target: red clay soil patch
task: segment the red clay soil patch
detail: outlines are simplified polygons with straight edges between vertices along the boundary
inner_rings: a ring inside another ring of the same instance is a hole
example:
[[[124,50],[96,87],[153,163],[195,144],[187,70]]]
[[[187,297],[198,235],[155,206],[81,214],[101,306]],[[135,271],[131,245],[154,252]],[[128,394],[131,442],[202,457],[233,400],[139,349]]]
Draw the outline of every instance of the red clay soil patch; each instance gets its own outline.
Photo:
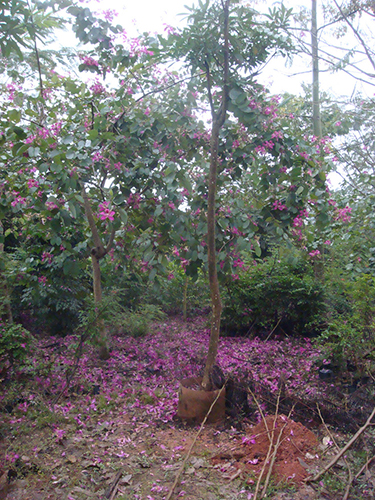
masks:
[[[278,482],[283,481],[300,485],[309,474],[307,469],[313,465],[319,441],[313,433],[300,423],[295,422],[283,415],[278,415],[274,429],[275,416],[266,416],[267,432],[264,420],[249,430],[249,435],[243,439],[242,445],[228,452],[221,453],[213,458],[214,464],[236,460],[235,466],[243,472],[247,472],[253,477],[258,477],[265,463],[270,445],[272,439],[272,451],[267,463],[263,477],[265,478],[269,468],[269,463],[281,433],[275,461],[273,466],[272,477]]]

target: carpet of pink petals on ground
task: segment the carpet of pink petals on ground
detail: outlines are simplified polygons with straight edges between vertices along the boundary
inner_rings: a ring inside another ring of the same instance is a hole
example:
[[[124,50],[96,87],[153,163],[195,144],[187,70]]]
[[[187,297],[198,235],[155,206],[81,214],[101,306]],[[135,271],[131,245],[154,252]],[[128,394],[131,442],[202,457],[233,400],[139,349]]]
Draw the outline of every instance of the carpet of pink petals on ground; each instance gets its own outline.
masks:
[[[74,353],[79,337],[49,338],[41,340],[30,363],[16,375],[19,380],[17,397],[10,412],[2,411],[0,415],[3,437],[1,472],[8,471],[17,460],[30,464],[43,463],[49,486],[43,486],[47,500],[71,489],[69,500],[77,500],[85,497],[79,494],[79,488],[89,488],[98,495],[104,495],[103,485],[98,478],[99,472],[107,478],[118,467],[128,467],[133,459],[134,466],[150,472],[157,463],[165,471],[173,472],[186,451],[191,431],[176,421],[177,395],[179,380],[202,372],[209,338],[208,318],[200,317],[185,323],[179,318],[168,319],[165,323],[155,324],[148,336],[137,338],[118,335],[113,337],[111,357],[108,361],[98,361],[94,347],[86,345],[71,383],[65,391],[68,370],[74,367]],[[261,340],[257,338],[221,338],[218,362],[224,372],[240,377],[250,373],[255,381],[260,381],[274,391],[283,373],[288,391],[319,393],[321,389],[316,362],[321,354],[308,339]],[[240,433],[227,422],[225,427],[208,427],[199,448],[214,453],[217,448],[242,439]],[[128,484],[122,484],[119,491],[125,491],[133,480],[132,499],[165,499],[168,488],[160,478],[156,478],[147,495],[137,481],[137,474],[128,470]],[[86,483],[77,480],[74,487],[61,480],[58,470],[62,463],[71,475],[78,468],[86,471]],[[41,404],[55,417],[43,426],[37,418]],[[245,490],[241,493],[232,482],[226,498],[251,498]],[[20,445],[16,437],[31,432],[30,442]],[[16,493],[10,493],[9,500],[22,498]],[[2,393],[0,402],[3,406],[8,394]],[[52,401],[64,390],[56,405]],[[32,373],[32,380],[28,379],[28,373]],[[210,468],[210,474],[218,472]],[[37,488],[34,484],[34,500]]]

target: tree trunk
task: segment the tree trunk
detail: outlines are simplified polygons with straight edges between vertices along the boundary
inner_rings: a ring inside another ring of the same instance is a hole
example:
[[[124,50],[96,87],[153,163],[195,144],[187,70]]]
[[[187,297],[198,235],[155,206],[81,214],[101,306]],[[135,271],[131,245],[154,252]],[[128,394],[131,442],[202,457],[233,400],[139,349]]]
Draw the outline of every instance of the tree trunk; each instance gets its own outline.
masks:
[[[102,300],[101,273],[100,264],[99,260],[94,252],[92,252],[91,257],[92,261],[93,277],[93,281],[94,301],[96,305],[100,304]],[[109,341],[107,331],[103,320],[99,318],[98,322],[99,330],[99,334],[97,340],[99,347],[99,358],[105,360],[110,357],[109,352]]]
[[[317,0],[312,0],[312,12],[311,35],[312,58],[313,74],[312,92],[313,106],[313,132],[315,136],[321,138],[322,134],[321,126],[320,103],[319,75],[319,58],[318,54],[317,21]]]
[[[109,242],[105,249],[98,232],[91,207],[88,197],[84,188],[82,194],[84,202],[85,213],[91,230],[94,243],[94,246],[91,251],[91,255],[93,274],[93,283],[94,301],[96,305],[100,304],[102,300],[102,293],[101,278],[100,261],[108,252],[113,244],[114,233],[113,230]],[[103,320],[98,319],[99,332],[97,340],[99,345],[99,349],[98,354],[101,359],[107,359],[110,357],[109,352],[109,342],[107,330]]]
[[[321,121],[320,98],[319,71],[318,39],[317,18],[317,0],[312,0],[311,40],[313,77],[312,88],[312,95],[313,103],[312,101],[313,121],[313,134],[320,139],[322,136],[322,125]],[[324,282],[324,265],[323,256],[324,249],[322,243],[318,248],[321,256],[321,260],[315,260],[314,265],[314,272],[315,276],[320,282]],[[325,190],[325,185],[324,181],[321,181],[323,185],[321,189]]]
[[[215,230],[216,218],[215,214],[216,204],[216,185],[217,171],[218,149],[218,139],[220,127],[215,122],[212,128],[211,143],[211,153],[209,179],[207,220],[208,234],[207,238],[208,256],[208,270],[211,301],[212,313],[210,339],[205,369],[202,383],[202,387],[206,390],[211,390],[211,374],[217,356],[219,341],[222,306],[217,271],[216,259]]]
[[[0,289],[2,289],[2,293],[3,297],[1,306],[3,306],[4,306],[5,311],[2,311],[3,307],[1,307],[0,317],[6,319],[9,324],[13,324],[13,316],[11,307],[10,296],[9,290],[7,282],[6,277],[0,274]],[[4,244],[0,242],[0,261],[2,260],[4,251]],[[0,234],[3,235],[3,227],[0,221]]]
[[[216,214],[216,194],[218,159],[219,133],[225,121],[227,112],[229,91],[228,87],[229,73],[229,38],[228,34],[229,28],[229,10],[230,0],[225,0],[223,3],[224,25],[223,33],[224,37],[224,41],[223,54],[224,58],[223,77],[223,83],[221,101],[218,111],[215,110],[212,95],[210,67],[206,62],[206,72],[208,96],[211,108],[212,124],[210,144],[210,160],[208,194],[207,219],[207,238],[208,260],[208,269],[212,312],[210,337],[207,358],[202,381],[202,388],[207,391],[212,390],[212,385],[211,376],[217,355],[219,343],[222,306],[217,270],[215,236]]]
[[[183,294],[183,319],[185,323],[187,319],[187,295],[189,279],[187,275],[185,278],[185,280]]]

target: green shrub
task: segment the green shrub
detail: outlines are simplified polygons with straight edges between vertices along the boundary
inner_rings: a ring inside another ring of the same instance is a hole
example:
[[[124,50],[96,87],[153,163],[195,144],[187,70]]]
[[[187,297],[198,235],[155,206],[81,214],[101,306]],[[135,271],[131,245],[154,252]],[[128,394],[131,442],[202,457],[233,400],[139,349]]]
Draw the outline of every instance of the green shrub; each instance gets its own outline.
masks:
[[[33,337],[28,331],[19,324],[0,323],[0,363],[3,363],[7,361],[12,365],[15,363],[22,364],[28,356]]]
[[[269,333],[278,327],[288,334],[309,335],[319,330],[325,318],[324,287],[315,279],[312,266],[302,260],[292,263],[269,258],[254,266],[250,266],[238,274],[238,279],[228,281],[224,288],[222,324],[224,332],[229,333],[244,334],[248,333],[257,334],[264,332]]]
[[[187,315],[194,315],[206,310],[210,305],[210,301],[209,288],[207,280],[202,272],[198,272],[198,277],[195,281],[191,278],[186,276],[185,272],[181,268],[181,267],[171,263],[169,277],[160,277],[158,281],[158,287],[154,289],[149,289],[147,296],[147,301],[160,306],[164,312],[171,315],[182,314],[184,310],[184,295],[186,292],[186,311]]]
[[[318,340],[327,350],[333,357],[335,361],[341,368],[345,369],[348,360],[355,365],[358,371],[363,372],[365,369],[365,364],[364,356],[374,356],[375,308],[375,278],[369,274],[365,274],[358,277],[353,281],[344,280],[342,285],[341,302],[345,302],[346,306],[342,311],[338,310],[334,311],[327,327]]]
[[[145,304],[135,309],[127,309],[118,315],[114,321],[116,329],[118,333],[126,334],[136,338],[146,335],[150,331],[152,322],[157,321],[163,321],[167,315],[157,306],[149,304]]]

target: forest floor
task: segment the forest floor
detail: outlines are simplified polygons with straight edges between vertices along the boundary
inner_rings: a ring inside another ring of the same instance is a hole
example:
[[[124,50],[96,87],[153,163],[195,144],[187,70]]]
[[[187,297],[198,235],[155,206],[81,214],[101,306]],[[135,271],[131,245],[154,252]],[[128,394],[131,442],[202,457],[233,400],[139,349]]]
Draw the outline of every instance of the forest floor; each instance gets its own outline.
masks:
[[[209,332],[204,317],[185,322],[178,318],[171,318],[154,326],[148,335],[137,339],[119,334],[113,336],[111,358],[107,361],[98,361],[91,346],[86,346],[77,363],[74,356],[79,340],[76,336],[41,339],[25,368],[0,382],[0,500],[131,500],[167,500],[178,473],[183,472],[173,490],[172,499],[211,500],[253,499],[259,475],[263,472],[263,486],[273,457],[268,455],[270,428],[280,445],[271,468],[270,480],[264,498],[279,500],[344,499],[350,471],[353,477],[374,453],[374,427],[352,446],[341,460],[318,481],[309,484],[305,479],[321,470],[351,438],[343,429],[328,425],[307,412],[303,418],[282,414],[281,405],[276,419],[261,399],[256,403],[249,394],[251,412],[242,420],[232,416],[219,423],[205,425],[198,436],[200,425],[189,425],[176,419],[179,380],[200,373],[204,364]],[[287,393],[320,402],[335,382],[319,380],[318,368],[324,361],[322,354],[308,339],[286,339],[262,341],[258,339],[222,338],[218,361],[224,372],[244,381],[244,373],[276,395],[282,377]],[[370,463],[353,483],[348,498],[357,499],[375,498],[375,475]],[[64,390],[67,381],[73,374],[69,387]]]

